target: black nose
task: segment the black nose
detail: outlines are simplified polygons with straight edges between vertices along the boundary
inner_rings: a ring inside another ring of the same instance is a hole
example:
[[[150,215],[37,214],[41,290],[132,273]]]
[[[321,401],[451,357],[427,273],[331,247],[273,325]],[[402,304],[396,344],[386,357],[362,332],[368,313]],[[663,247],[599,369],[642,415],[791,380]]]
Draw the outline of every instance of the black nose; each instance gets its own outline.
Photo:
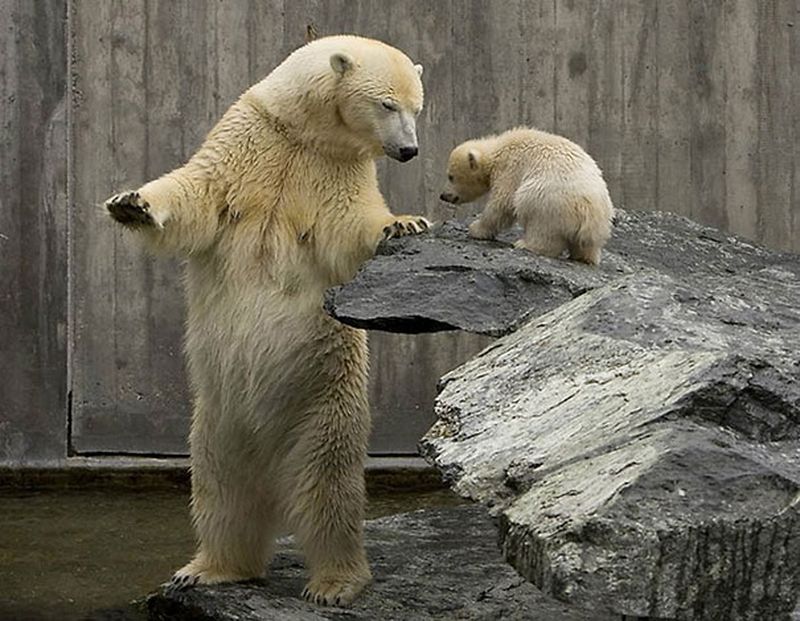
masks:
[[[404,162],[408,161],[414,157],[418,154],[418,149],[415,145],[414,147],[404,147],[400,148],[399,153],[399,161]]]

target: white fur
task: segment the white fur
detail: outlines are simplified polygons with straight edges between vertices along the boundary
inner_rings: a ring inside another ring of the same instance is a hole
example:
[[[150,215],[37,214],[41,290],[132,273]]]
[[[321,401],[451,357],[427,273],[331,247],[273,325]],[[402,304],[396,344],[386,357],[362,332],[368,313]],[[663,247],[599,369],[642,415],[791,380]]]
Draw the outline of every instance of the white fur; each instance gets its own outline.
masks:
[[[402,118],[413,117],[422,106],[422,85],[412,62],[399,51],[377,41],[343,36],[318,39],[293,53],[265,79],[248,90],[221,119],[197,153],[184,166],[106,205],[115,218],[140,232],[153,249],[185,255],[188,308],[186,347],[190,380],[195,399],[191,432],[192,514],[199,541],[197,556],[174,576],[175,584],[222,582],[261,575],[277,534],[292,531],[303,549],[312,576],[304,595],[325,604],[350,602],[371,578],[361,539],[364,501],[363,467],[370,425],[367,398],[368,359],[365,333],[333,321],[321,309],[325,289],[350,278],[384,236],[418,232],[429,225],[423,217],[391,215],[379,193],[374,159],[385,152],[387,141],[417,138],[412,127],[391,120],[380,102],[390,97]]]
[[[481,216],[470,227],[470,234],[475,238],[488,239],[517,222],[524,228],[524,237],[516,245],[546,256],[557,257],[567,250],[571,258],[593,264],[599,263],[602,249],[609,238],[614,210],[602,173],[592,158],[578,145],[561,136],[526,128],[517,128],[498,135],[468,141],[455,148],[450,155],[448,170],[449,182],[441,198],[454,202],[470,202],[491,191],[491,196]]]

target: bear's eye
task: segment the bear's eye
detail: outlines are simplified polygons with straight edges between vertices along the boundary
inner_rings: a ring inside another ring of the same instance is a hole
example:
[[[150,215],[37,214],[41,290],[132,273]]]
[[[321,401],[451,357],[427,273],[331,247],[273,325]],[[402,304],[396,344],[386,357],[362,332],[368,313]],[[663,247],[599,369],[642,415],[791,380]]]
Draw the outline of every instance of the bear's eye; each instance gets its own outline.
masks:
[[[448,181],[453,182],[454,178],[452,174],[448,174]]]
[[[383,108],[388,111],[396,112],[398,109],[398,107],[396,103],[390,100],[383,100],[381,103]]]

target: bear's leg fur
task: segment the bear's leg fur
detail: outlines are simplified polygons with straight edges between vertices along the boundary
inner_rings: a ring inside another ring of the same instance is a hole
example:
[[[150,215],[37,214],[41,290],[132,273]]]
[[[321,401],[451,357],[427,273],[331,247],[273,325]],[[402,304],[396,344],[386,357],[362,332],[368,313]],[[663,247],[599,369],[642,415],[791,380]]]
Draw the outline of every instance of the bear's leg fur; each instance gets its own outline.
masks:
[[[309,459],[309,463],[299,469],[295,480],[298,486],[292,502],[291,514],[294,518],[293,530],[302,549],[310,572],[310,579],[303,592],[303,597],[320,605],[345,605],[350,603],[372,578],[363,545],[363,527],[365,496],[362,454],[366,453],[366,441],[360,456],[345,446],[352,440],[346,420],[339,419],[346,423],[333,432],[319,433],[301,450]],[[339,407],[332,403],[317,415],[327,417],[340,415],[333,411]]]
[[[513,207],[510,203],[504,200],[498,200],[495,193],[487,204],[483,212],[478,219],[471,223],[469,227],[469,235],[474,238],[479,239],[493,239],[500,232],[510,227],[514,224],[515,218]]]
[[[572,200],[570,211],[573,215],[573,222],[577,224],[577,231],[570,243],[570,259],[581,261],[591,265],[599,264],[602,250],[611,233],[610,213],[614,211],[609,201],[604,201],[602,196],[593,198],[588,196],[579,195]]]
[[[195,177],[188,166],[172,172],[148,183],[137,190],[120,193],[105,201],[105,208],[116,221],[141,233],[152,250],[175,254],[186,254],[205,249],[214,241],[218,228],[219,217],[213,202],[208,200],[202,177]]]
[[[262,576],[275,538],[279,530],[279,521],[275,499],[254,461],[244,464],[241,456],[253,451],[244,440],[232,444],[231,439],[236,436],[227,431],[223,433],[218,427],[225,422],[196,409],[191,432],[192,517],[199,544],[197,552],[192,561],[174,574],[170,585],[179,588],[193,584],[209,584],[243,580]],[[227,438],[227,445],[220,446],[221,438]]]
[[[332,367],[340,369],[338,380],[325,383],[305,418],[298,442],[287,455],[284,467],[287,474],[288,525],[302,548],[311,575],[302,597],[322,605],[345,605],[351,602],[372,578],[363,546],[363,528],[365,497],[364,470],[370,423],[367,399],[366,338],[362,333],[356,342],[338,346],[332,353]],[[349,346],[356,345],[359,353],[348,352]]]
[[[523,238],[515,243],[515,247],[526,249],[538,255],[554,258],[558,258],[568,247],[561,236],[553,233],[548,234],[541,231],[531,230],[527,227]]]
[[[601,256],[601,247],[598,245],[593,245],[582,243],[575,243],[570,245],[569,251],[571,259],[593,265],[599,264]]]

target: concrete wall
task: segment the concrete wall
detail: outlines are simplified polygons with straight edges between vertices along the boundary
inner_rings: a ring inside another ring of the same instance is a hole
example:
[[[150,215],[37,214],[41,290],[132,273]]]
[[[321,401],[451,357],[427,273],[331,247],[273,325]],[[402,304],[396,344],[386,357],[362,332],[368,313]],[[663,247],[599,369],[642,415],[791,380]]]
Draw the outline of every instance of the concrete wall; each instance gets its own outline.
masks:
[[[467,137],[526,123],[562,133],[583,144],[603,167],[616,205],[628,209],[667,209],[782,249],[800,250],[800,209],[795,194],[800,73],[798,2],[738,0],[496,0],[492,1],[424,0],[0,0],[0,81],[4,135],[0,155],[0,464],[60,463],[69,455],[172,455],[184,453],[189,408],[180,345],[183,312],[179,263],[148,258],[132,240],[98,216],[98,204],[117,189],[135,187],[185,160],[231,101],[302,43],[309,23],[322,34],[350,32],[386,39],[425,65],[426,108],[420,121],[421,156],[407,164],[381,163],[382,186],[391,207],[439,219],[475,213],[475,207],[448,208],[438,201],[446,156],[453,144]],[[487,339],[459,334],[412,336],[373,334],[371,394],[376,423],[374,454],[409,453],[430,422],[435,379],[483,347]]]

